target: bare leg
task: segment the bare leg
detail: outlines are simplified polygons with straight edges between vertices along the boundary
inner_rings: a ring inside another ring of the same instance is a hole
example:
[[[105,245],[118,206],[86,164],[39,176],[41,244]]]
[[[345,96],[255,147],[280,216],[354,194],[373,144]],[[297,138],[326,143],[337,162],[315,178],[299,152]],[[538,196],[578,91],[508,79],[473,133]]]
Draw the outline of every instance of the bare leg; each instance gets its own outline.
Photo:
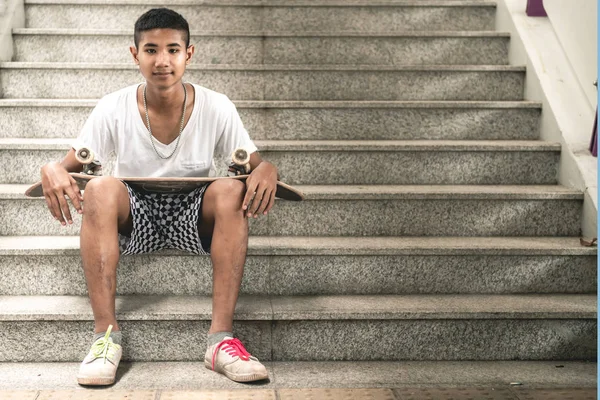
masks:
[[[115,306],[116,284],[116,270],[119,259],[118,230],[124,233],[130,233],[132,228],[128,191],[122,182],[112,177],[94,178],[88,183],[84,192],[84,209],[80,238],[80,248],[88,291],[94,316],[96,333],[106,331],[109,325],[113,325],[113,331],[120,330],[116,319]]]
[[[219,180],[209,185],[204,195],[202,207],[202,217],[199,221],[199,230],[200,236],[208,236],[212,234],[211,257],[213,268],[212,320],[209,333],[223,331],[232,332],[235,307],[237,301],[242,279],[248,244],[248,221],[242,210],[242,203],[246,188],[244,183],[234,180]]]

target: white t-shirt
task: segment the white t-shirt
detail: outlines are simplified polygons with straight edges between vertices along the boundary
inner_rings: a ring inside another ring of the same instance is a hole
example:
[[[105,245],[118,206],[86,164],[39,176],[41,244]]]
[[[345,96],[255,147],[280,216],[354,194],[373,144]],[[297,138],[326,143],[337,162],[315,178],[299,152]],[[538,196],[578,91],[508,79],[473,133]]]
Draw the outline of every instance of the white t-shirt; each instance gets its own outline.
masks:
[[[227,96],[198,85],[193,85],[195,92],[194,107],[190,118],[181,134],[179,145],[171,158],[163,159],[158,156],[152,146],[149,133],[144,124],[137,105],[137,84],[107,95],[100,100],[92,112],[80,133],[74,146],[85,146],[91,149],[101,163],[105,164],[112,152],[116,154],[114,175],[120,177],[207,177],[214,168],[214,157],[230,157],[232,152],[239,147],[244,147],[250,154],[258,150],[243,125],[235,106]],[[177,139],[166,146],[153,138],[157,150],[164,156],[169,155],[175,147]]]

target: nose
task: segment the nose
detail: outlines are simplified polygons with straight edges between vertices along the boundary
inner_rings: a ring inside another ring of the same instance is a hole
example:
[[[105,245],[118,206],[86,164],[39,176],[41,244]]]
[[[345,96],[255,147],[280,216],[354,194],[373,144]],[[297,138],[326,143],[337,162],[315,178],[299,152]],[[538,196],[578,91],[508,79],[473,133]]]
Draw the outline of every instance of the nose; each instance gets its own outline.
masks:
[[[155,59],[155,64],[157,67],[168,66],[169,64],[169,55],[168,51],[159,51],[156,58]]]

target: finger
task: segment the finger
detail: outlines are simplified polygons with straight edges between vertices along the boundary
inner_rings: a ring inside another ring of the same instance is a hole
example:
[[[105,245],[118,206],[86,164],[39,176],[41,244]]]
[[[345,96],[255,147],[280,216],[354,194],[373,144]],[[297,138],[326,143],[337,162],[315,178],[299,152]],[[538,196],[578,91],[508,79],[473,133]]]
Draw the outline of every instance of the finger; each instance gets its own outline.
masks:
[[[71,186],[70,188],[66,189],[66,194],[67,194],[76,210],[81,214],[82,213],[82,209],[80,199],[81,194],[80,193],[76,183],[74,179],[70,178],[72,179]]]
[[[271,210],[274,205],[276,194],[276,189],[271,192],[270,197],[269,203],[267,207],[264,212],[265,215]]]
[[[65,198],[64,194],[58,196],[57,195],[61,210],[65,218],[68,222],[70,224],[72,224],[72,219],[68,203]],[[67,225],[64,222],[63,225]]]
[[[67,188],[65,192],[68,197],[76,210],[80,215],[82,212],[81,203],[79,199],[79,194],[75,193],[71,188]]]
[[[260,187],[256,192],[256,194],[253,203],[251,207],[249,207],[249,214],[250,214],[256,218],[256,213],[259,208],[260,207],[264,197],[265,192],[264,188]]]
[[[55,193],[51,193],[50,196],[49,195],[52,204],[53,214],[54,215],[56,220],[57,220],[63,225],[65,225],[65,221],[63,217],[63,215],[60,208],[61,208],[59,202]]]
[[[74,192],[77,194],[80,201],[81,203],[83,200],[83,196],[77,182],[74,178],[70,176],[71,180],[71,182]]]
[[[256,190],[256,185],[252,183],[248,183],[248,181],[246,181],[247,188],[245,197],[244,197],[242,209],[247,210],[249,206],[249,204],[251,200],[255,194]]]
[[[248,218],[252,216],[251,210],[254,204],[258,201],[256,198],[256,192],[254,192],[251,197],[249,203],[248,201],[247,210],[248,210],[246,214]]]
[[[56,215],[50,195],[44,194],[44,197],[46,201],[48,209],[55,220],[59,220],[58,219]]]
[[[268,206],[270,202],[272,190],[265,190],[263,199],[260,206],[257,210],[257,215],[265,215],[266,213],[266,209]]]

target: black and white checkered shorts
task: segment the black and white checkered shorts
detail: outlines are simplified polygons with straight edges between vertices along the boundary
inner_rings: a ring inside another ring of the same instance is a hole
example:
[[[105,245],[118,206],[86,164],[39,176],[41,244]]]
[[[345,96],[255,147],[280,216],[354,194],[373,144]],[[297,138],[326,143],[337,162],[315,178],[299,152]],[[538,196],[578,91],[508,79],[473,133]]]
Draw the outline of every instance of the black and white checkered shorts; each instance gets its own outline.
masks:
[[[139,191],[135,190],[125,183],[129,194],[133,228],[130,236],[126,236],[119,233],[119,244],[121,255],[129,255],[147,253],[166,248],[182,250],[201,255],[210,255],[210,238],[200,238],[198,230],[198,218],[200,218],[201,204],[207,185],[200,187],[189,193],[164,194]]]

